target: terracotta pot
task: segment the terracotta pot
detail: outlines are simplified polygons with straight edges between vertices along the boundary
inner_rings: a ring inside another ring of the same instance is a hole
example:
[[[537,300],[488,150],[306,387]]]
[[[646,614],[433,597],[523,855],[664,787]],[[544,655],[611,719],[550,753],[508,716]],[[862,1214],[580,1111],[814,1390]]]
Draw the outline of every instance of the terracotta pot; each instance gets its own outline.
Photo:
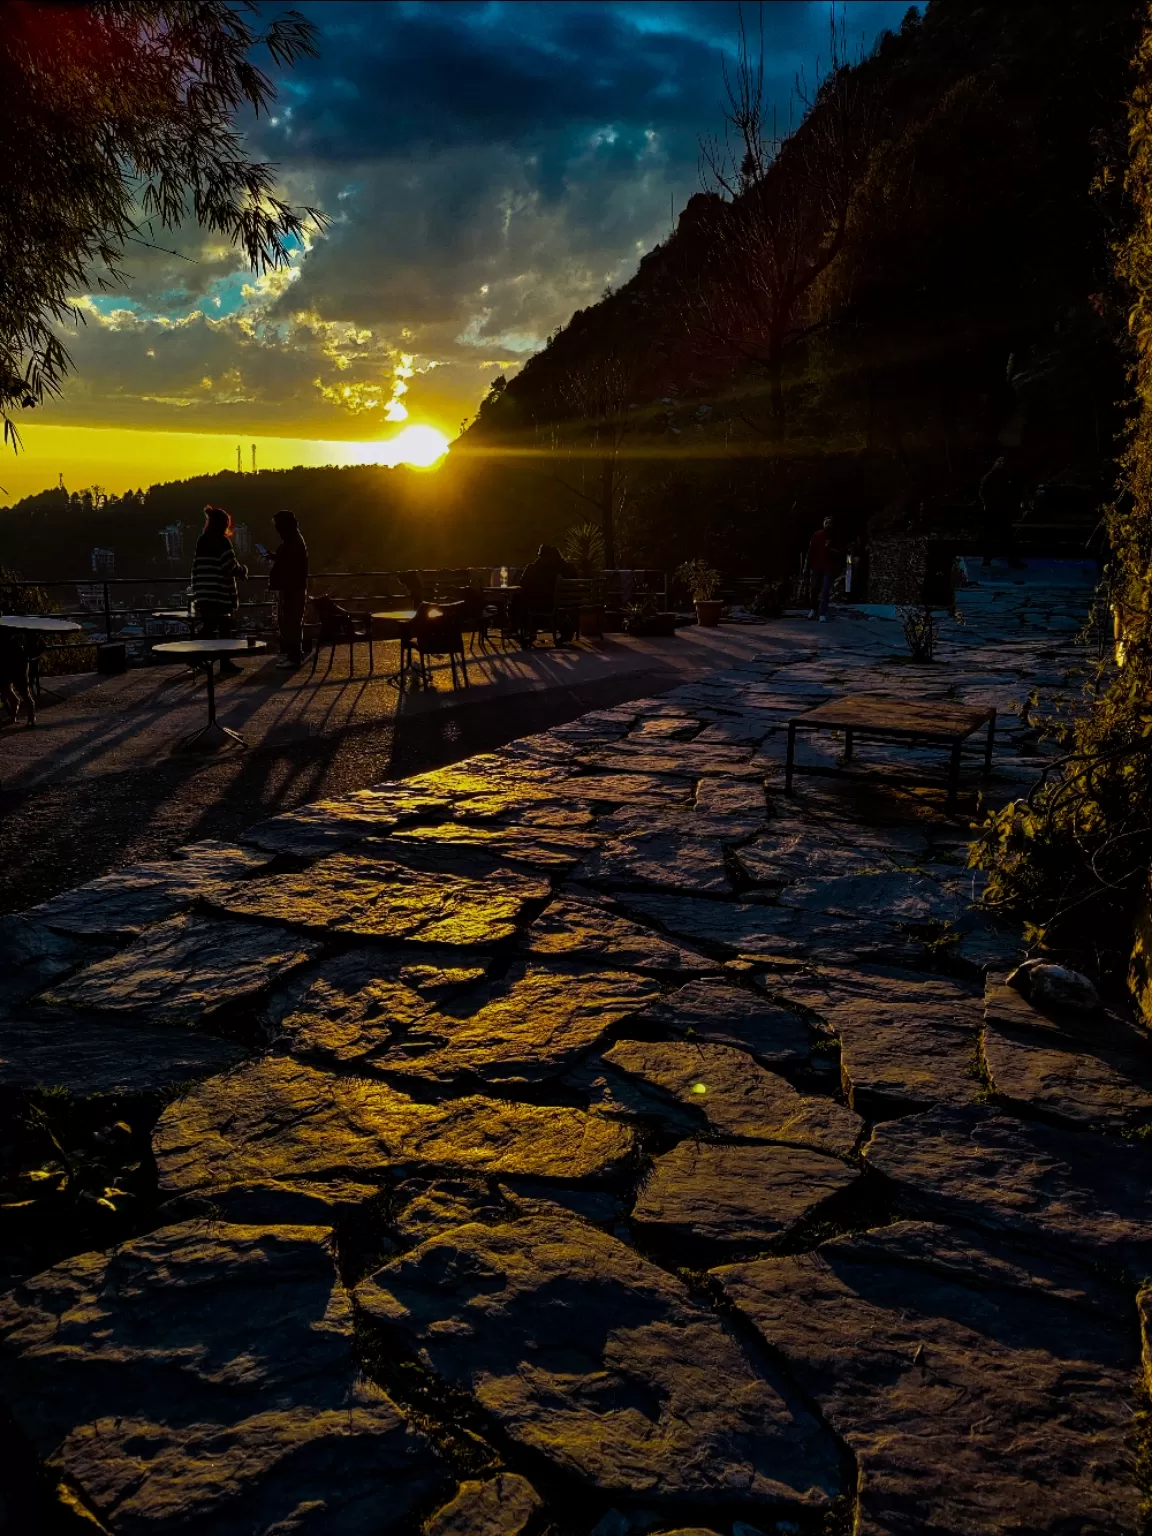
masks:
[[[723,606],[722,600],[715,599],[705,600],[697,599],[695,603],[698,624],[702,627],[715,627],[719,624]]]
[[[578,625],[580,637],[602,637],[604,629],[604,610],[598,607],[581,609],[578,618]]]

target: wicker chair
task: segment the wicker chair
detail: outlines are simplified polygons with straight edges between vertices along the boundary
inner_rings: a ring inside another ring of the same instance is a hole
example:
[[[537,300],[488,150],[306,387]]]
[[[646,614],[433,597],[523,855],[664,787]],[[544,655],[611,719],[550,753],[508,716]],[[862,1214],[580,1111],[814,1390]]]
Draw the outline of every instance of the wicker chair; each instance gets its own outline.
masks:
[[[467,619],[466,603],[460,602],[440,604],[422,603],[412,623],[412,634],[419,660],[424,687],[430,687],[431,679],[428,657],[447,655],[450,663],[454,690],[458,685],[456,665],[458,657],[465,687],[470,686],[467,671],[463,627]]]

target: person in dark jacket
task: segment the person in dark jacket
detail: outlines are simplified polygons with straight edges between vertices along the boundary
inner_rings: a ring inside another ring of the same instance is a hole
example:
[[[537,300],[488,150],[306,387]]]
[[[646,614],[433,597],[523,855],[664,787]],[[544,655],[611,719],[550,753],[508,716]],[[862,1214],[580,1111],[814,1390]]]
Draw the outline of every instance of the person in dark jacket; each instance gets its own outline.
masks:
[[[576,568],[564,558],[556,547],[541,543],[535,560],[523,569],[519,584],[521,590],[518,601],[510,608],[519,628],[524,646],[531,646],[535,638],[535,619],[550,612],[553,606],[556,586],[559,579],[577,576]],[[562,644],[571,638],[574,628],[571,618],[565,615],[558,620],[557,639]]]
[[[815,531],[810,542],[808,554],[808,564],[811,592],[811,608],[808,614],[809,620],[819,619],[821,623],[827,622],[833,580],[839,568],[839,553],[833,546],[833,521],[831,517],[825,517],[821,528]]]
[[[280,510],[275,514],[274,524],[281,541],[272,557],[268,584],[270,592],[276,592],[280,651],[277,666],[286,669],[300,666],[303,658],[302,623],[306,601],[309,569],[307,547],[301,535],[295,514],[288,510]]]
[[[192,573],[192,595],[203,638],[231,638],[234,633],[234,620],[238,605],[237,578],[247,578],[247,569],[237,560],[232,543],[233,519],[223,507],[205,506],[205,526],[195,548]],[[221,658],[220,675],[236,675],[242,670],[228,658]]]

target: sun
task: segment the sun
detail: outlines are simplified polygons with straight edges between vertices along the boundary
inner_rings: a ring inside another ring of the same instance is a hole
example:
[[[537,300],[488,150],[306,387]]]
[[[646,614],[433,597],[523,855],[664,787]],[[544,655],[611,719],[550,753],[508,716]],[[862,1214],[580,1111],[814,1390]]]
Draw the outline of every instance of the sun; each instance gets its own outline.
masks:
[[[448,452],[449,442],[443,433],[428,425],[413,425],[407,427],[394,437],[379,445],[381,452],[380,462],[393,467],[399,463],[420,468],[431,468]]]

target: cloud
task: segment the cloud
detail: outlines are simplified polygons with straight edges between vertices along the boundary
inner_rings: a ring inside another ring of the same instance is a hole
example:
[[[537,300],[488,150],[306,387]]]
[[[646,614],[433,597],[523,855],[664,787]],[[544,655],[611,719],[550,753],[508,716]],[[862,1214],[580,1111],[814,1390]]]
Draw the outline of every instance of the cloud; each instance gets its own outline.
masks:
[[[144,235],[182,255],[135,244],[129,251],[130,281],[114,294],[93,289],[78,302],[85,323],[68,340],[79,371],[43,419],[338,438],[388,434],[397,422],[429,420],[451,432],[472,411],[496,371],[513,372],[571,313],[629,277],[642,254],[669,232],[672,217],[698,187],[698,137],[720,124],[721,63],[736,37],[736,4],[609,0],[360,4],[327,0],[301,6],[320,27],[320,55],[283,79],[274,114],[247,125],[254,152],[275,161],[291,198],[325,208],[332,224],[296,252],[289,268],[254,278],[227,243],[193,228]],[[785,104],[796,71],[827,51],[827,5],[777,2],[764,7],[767,79],[772,97]],[[847,8],[851,43],[900,22],[903,4],[857,3]]]

